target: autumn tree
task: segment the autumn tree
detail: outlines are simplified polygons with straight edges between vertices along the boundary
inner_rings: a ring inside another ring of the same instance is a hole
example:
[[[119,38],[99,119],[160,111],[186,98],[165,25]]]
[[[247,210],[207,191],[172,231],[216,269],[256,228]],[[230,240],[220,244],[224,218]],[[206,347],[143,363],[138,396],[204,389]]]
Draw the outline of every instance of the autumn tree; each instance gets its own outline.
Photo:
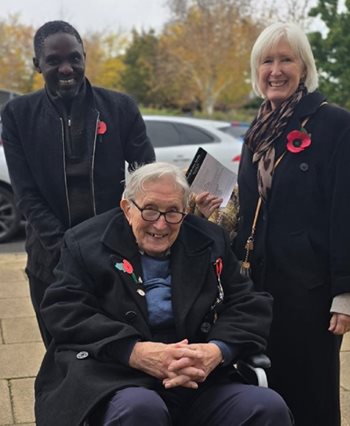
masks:
[[[2,87],[17,92],[24,93],[32,90],[33,82],[35,73],[32,62],[33,52],[33,48],[32,43],[34,31],[33,27],[19,23],[19,15],[11,15],[5,20],[0,20],[0,79]]]
[[[315,56],[317,66],[320,76],[320,90],[327,96],[329,100],[335,102],[344,107],[350,108],[350,80],[349,76],[350,62],[350,0],[346,0],[341,10],[338,0],[319,0],[318,5],[310,11],[311,16],[318,16],[326,26],[327,30],[326,33],[316,32],[310,34],[310,39]]]
[[[173,21],[166,26],[161,38],[161,50],[166,53],[168,59],[164,66],[163,78],[166,82],[172,79],[178,79],[178,86],[182,91],[180,101],[185,104],[191,101],[200,103],[203,110],[210,115],[219,102],[224,101],[232,106],[240,105],[245,101],[250,90],[249,77],[249,57],[252,44],[257,35],[257,27],[243,11],[247,10],[238,6],[244,3],[232,0],[200,0],[192,1],[179,0],[172,2],[172,10],[175,15]]]
[[[124,70],[123,54],[129,41],[126,36],[120,33],[109,33],[95,32],[93,33],[89,33],[84,36],[84,45],[87,57],[86,74],[92,84],[116,90],[121,90],[122,86],[121,81],[121,77]]]
[[[260,0],[259,3],[255,2],[254,11],[252,8],[252,15],[266,26],[274,22],[296,22],[303,30],[307,31],[312,25],[313,21],[310,17],[309,13],[317,0],[284,0],[283,3],[280,3],[280,7],[276,7],[276,3],[275,0]]]

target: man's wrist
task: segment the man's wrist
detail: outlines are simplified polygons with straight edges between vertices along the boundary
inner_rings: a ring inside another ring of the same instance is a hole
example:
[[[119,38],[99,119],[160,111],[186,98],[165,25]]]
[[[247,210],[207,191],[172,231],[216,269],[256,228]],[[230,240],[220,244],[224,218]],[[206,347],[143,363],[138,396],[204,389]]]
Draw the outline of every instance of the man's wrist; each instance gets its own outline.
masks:
[[[224,356],[223,352],[220,347],[217,343],[216,341],[211,341],[207,344],[210,344],[214,349],[215,347],[215,353],[216,351],[218,361],[218,365],[222,365],[224,362]]]
[[[233,360],[237,352],[233,349],[232,345],[227,344],[227,343],[220,340],[212,340],[208,343],[212,343],[217,346],[221,353],[221,360],[220,364],[224,366],[226,366],[233,362]]]

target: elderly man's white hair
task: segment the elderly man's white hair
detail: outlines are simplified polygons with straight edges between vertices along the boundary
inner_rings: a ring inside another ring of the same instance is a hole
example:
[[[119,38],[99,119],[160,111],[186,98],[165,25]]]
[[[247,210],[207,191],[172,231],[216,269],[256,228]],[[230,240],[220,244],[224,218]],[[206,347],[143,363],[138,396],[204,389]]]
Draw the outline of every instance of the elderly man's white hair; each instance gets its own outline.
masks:
[[[170,163],[162,162],[156,162],[141,166],[130,173],[126,179],[125,189],[121,198],[128,200],[133,200],[138,194],[143,192],[144,185],[146,182],[155,181],[164,176],[169,176],[173,178],[174,182],[174,188],[177,187],[181,189],[183,193],[183,199],[184,209],[188,206],[190,194],[190,189],[186,179],[185,174],[180,168]]]

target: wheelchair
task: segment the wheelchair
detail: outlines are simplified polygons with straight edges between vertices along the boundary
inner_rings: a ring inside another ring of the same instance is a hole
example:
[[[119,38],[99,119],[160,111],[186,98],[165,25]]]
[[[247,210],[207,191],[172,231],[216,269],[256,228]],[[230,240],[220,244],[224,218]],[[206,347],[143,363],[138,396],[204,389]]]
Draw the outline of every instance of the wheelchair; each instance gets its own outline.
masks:
[[[252,384],[263,387],[268,387],[268,382],[266,372],[265,370],[271,367],[271,362],[267,355],[263,354],[256,354],[258,355],[253,355],[246,359],[238,360],[235,366],[238,373],[246,383]]]

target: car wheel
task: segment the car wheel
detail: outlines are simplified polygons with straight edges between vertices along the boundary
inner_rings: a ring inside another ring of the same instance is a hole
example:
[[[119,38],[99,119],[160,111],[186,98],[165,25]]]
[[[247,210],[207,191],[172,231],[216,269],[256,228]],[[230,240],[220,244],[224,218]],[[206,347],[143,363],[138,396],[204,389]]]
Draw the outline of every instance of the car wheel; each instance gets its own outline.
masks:
[[[19,229],[21,218],[20,214],[16,207],[13,194],[7,188],[0,187],[0,243],[7,241],[16,234]]]

